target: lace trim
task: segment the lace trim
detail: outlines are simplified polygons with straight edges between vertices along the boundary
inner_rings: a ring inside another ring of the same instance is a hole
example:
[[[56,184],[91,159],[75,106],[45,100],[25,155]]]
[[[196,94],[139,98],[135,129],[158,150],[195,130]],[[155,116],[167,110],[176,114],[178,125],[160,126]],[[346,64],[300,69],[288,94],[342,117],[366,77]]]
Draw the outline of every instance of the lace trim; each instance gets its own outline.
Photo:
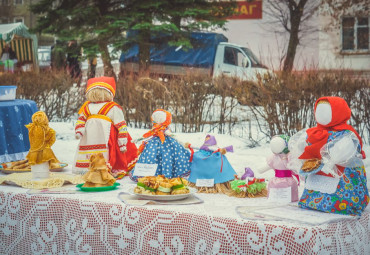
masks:
[[[338,184],[340,180],[340,178],[336,178],[319,175],[313,174],[307,177],[305,184],[305,189],[310,190],[318,191],[324,193],[330,194],[334,193],[337,189]]]
[[[33,189],[55,188],[60,187],[66,182],[76,184],[84,183],[82,176],[59,173],[50,173],[50,177],[44,180],[32,180],[32,173],[14,173],[6,176],[0,177],[0,184],[4,182],[10,183],[24,188]]]

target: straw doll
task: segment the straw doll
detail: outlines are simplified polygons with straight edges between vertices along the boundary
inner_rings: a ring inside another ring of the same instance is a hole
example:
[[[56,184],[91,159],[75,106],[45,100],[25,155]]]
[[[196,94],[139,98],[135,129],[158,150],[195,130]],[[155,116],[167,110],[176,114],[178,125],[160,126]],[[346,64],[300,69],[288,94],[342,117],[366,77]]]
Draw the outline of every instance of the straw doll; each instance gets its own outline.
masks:
[[[28,155],[26,156],[31,166],[31,170],[33,174],[33,178],[49,178],[49,169],[59,167],[59,161],[54,154],[51,147],[54,143],[56,139],[55,135],[55,131],[49,127],[49,122],[47,117],[45,113],[41,111],[35,112],[32,117],[32,123],[25,125],[29,131],[30,149]]]
[[[168,178],[172,178],[188,176],[190,172],[190,154],[173,136],[169,128],[172,121],[172,117],[171,113],[162,109],[155,110],[151,117],[153,125],[152,129],[143,135],[143,141],[139,148],[139,152],[140,156],[138,161],[130,176],[132,180],[136,181],[141,176],[135,173],[137,170],[138,165],[143,164],[157,165],[157,167],[154,176],[163,175]]]
[[[85,180],[85,185],[84,183],[83,187],[99,187],[112,186],[116,181],[114,177],[109,173],[109,168],[107,167],[105,159],[102,153],[98,153],[96,154],[92,154],[90,158],[90,160],[89,171],[87,172],[83,175],[83,179]]]
[[[299,206],[302,208],[347,215],[360,215],[369,203],[369,196],[367,185],[366,173],[362,159],[365,159],[365,154],[362,150],[362,139],[350,124],[347,123],[351,116],[351,111],[344,99],[339,97],[323,97],[316,100],[314,111],[317,126],[306,130],[303,134],[307,138],[303,143],[301,138],[296,138],[294,144],[289,144],[289,147],[301,153],[294,153],[296,156],[300,154],[299,159],[303,161],[300,167],[300,175],[305,176],[305,188],[299,202]]]
[[[79,111],[79,117],[75,127],[76,138],[81,140],[75,157],[75,163],[73,168],[74,172],[81,174],[85,173],[88,169],[89,165],[89,160],[92,154],[101,152],[103,154],[113,175],[122,177],[128,173],[132,168],[137,158],[137,149],[135,144],[131,142],[131,137],[127,130],[127,126],[124,117],[122,109],[117,103],[113,102],[116,86],[114,78],[110,77],[100,77],[89,79],[87,83],[86,94],[87,101],[83,105]]]

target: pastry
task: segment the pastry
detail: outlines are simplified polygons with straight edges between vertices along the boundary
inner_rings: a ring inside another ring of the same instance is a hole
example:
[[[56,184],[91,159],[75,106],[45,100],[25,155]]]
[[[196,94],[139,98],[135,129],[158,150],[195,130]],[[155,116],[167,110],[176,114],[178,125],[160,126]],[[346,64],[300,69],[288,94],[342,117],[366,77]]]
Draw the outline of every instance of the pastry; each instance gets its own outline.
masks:
[[[321,165],[321,160],[316,158],[312,159],[309,159],[304,162],[301,168],[302,171],[307,172],[311,172],[316,169]]]
[[[97,153],[99,154],[92,154],[90,158],[90,161],[89,170],[83,177],[83,178],[85,180],[85,184],[81,187],[99,187],[112,186],[115,182],[116,181],[114,177],[110,174],[104,157],[102,153]]]
[[[155,195],[171,195],[186,194],[190,192],[187,186],[189,181],[180,177],[169,179],[162,175],[157,176],[150,176],[138,178],[138,182],[136,187],[134,189],[134,193],[140,194]]]
[[[158,188],[156,192],[156,195],[171,195],[171,191],[173,186],[172,182],[171,184],[168,179],[164,179],[166,180],[162,180],[159,184]]]

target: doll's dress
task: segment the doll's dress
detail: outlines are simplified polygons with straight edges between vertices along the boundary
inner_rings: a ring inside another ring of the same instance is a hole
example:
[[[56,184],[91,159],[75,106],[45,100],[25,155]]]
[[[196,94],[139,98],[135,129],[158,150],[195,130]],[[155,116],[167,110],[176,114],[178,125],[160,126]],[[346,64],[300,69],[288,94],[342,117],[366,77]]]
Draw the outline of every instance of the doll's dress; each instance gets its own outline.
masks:
[[[302,208],[310,209],[333,213],[348,215],[360,215],[369,203],[369,195],[367,185],[366,172],[362,160],[358,158],[352,165],[344,168],[342,176],[338,178],[326,176],[317,171],[307,176],[305,188],[298,204]],[[344,130],[342,131],[329,131],[328,142],[335,139],[339,139],[347,133],[352,131]],[[318,168],[318,170],[323,168],[323,163]],[[360,145],[357,151],[361,151]]]
[[[30,151],[26,157],[28,160],[30,165],[40,164],[45,162],[49,162],[49,165],[54,164],[60,163],[53,152],[51,147],[54,143],[56,139],[55,136],[55,131],[49,127],[45,125],[42,126],[31,123],[31,124],[25,126],[29,129]]]
[[[158,136],[154,136],[147,141],[144,149],[140,155],[137,163],[148,164],[158,164],[155,174],[155,176],[159,175],[163,175],[167,178],[174,178],[179,176],[184,177],[189,175],[190,171],[190,167],[191,163],[189,162],[190,156],[190,152],[183,147],[177,140],[169,136],[165,135],[165,139],[163,144]],[[135,176],[135,166],[130,174],[130,178],[135,181],[142,176]]]
[[[126,129],[127,145],[126,143],[127,151],[124,153],[121,152],[118,144],[119,130],[123,125],[125,129],[127,127],[122,114],[118,111],[122,111],[120,106],[114,102],[105,102],[101,103],[85,103],[82,109],[82,113],[79,120],[85,120],[82,125],[84,126],[83,132],[84,132],[79,144],[75,157],[75,163],[73,169],[74,173],[83,174],[88,171],[90,155],[97,153],[103,153],[104,157],[111,167],[113,172],[127,172],[131,170],[137,157],[137,149],[135,144],[131,142],[132,138]],[[122,116],[122,119],[116,120],[117,116]]]
[[[219,152],[215,152],[206,150],[199,150],[193,154],[193,158],[191,166],[191,172],[188,180],[193,183],[197,183],[197,179],[214,179],[214,184],[220,183],[224,183],[234,179],[236,174],[235,170],[233,168],[227,159],[225,155],[223,155]]]
[[[298,187],[297,180],[294,179],[292,175],[294,173],[290,170],[288,170],[287,164],[288,162],[287,155],[278,154],[274,154],[267,158],[267,163],[275,172],[275,177],[269,180],[268,185],[268,198],[271,192],[278,192],[278,190],[272,190],[275,189],[279,189],[290,188],[291,196],[291,202],[298,201]]]

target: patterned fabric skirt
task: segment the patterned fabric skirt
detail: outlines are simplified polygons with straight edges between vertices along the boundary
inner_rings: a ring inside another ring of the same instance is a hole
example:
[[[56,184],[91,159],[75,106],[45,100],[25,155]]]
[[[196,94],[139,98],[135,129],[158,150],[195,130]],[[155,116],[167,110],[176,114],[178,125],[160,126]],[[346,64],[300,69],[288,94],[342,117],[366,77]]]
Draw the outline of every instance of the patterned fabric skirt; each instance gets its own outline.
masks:
[[[361,215],[362,211],[365,209],[369,202],[369,195],[367,185],[366,174],[364,166],[356,166],[356,167],[344,169],[344,174],[340,179],[335,192],[331,194],[324,193],[319,191],[309,190],[305,189],[299,202],[299,206],[302,208],[310,209],[333,213],[348,215]]]
[[[190,152],[187,150],[177,141],[174,138],[166,136],[165,140],[163,145],[159,137],[154,137],[149,140],[146,145],[137,162],[137,163],[150,164],[158,164],[158,166],[155,175],[163,175],[168,178],[174,178],[180,176],[185,176],[189,175],[190,171]],[[136,181],[140,176],[135,176],[135,167],[130,176],[132,180]]]

